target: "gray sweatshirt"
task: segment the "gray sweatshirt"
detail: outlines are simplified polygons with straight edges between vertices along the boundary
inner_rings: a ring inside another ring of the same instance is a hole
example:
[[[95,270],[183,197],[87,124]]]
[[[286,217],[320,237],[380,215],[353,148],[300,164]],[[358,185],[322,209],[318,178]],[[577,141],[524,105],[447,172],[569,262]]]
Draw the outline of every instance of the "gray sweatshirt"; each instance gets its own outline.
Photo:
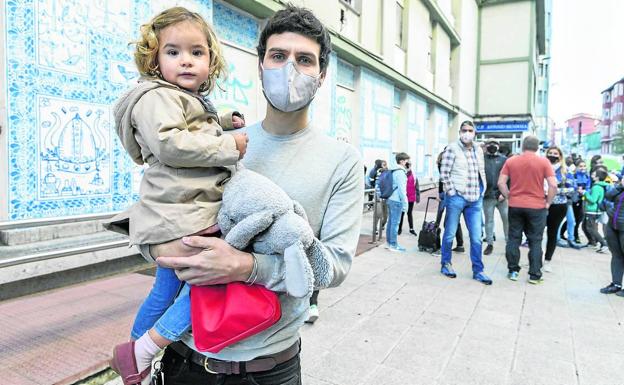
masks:
[[[299,202],[304,207],[314,234],[325,246],[334,269],[334,278],[330,286],[338,286],[345,278],[350,268],[357,244],[360,230],[364,188],[361,178],[363,167],[359,154],[354,147],[322,134],[318,128],[308,127],[293,135],[279,136],[269,134],[258,123],[238,131],[246,131],[249,137],[248,149],[243,161],[244,166],[267,177],[277,184],[293,199]],[[258,277],[256,282],[279,293],[282,315],[280,320],[269,329],[223,349],[217,354],[203,353],[208,356],[227,361],[246,361],[261,356],[276,353],[286,349],[299,339],[299,329],[307,318],[309,298],[295,298],[285,294],[283,256],[256,254],[258,268]],[[192,337],[189,333],[182,341],[194,348]]]

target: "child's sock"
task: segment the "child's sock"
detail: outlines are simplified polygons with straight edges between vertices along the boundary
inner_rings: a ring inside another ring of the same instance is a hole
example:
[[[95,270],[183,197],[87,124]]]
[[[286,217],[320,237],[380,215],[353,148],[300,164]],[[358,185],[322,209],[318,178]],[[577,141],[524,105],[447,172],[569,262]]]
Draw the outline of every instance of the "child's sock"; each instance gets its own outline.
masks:
[[[149,334],[150,333],[146,333],[136,341],[134,350],[138,372],[141,372],[148,367],[151,367],[152,361],[155,356],[161,349],[152,339]],[[144,385],[148,385],[150,381],[150,374],[141,382]]]

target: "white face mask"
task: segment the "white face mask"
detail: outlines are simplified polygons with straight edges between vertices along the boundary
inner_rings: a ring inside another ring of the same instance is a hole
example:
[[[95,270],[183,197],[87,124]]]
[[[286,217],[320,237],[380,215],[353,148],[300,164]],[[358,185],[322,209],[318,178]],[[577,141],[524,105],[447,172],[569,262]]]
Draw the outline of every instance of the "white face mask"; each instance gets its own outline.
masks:
[[[269,103],[276,109],[283,112],[292,112],[302,109],[311,103],[320,84],[320,74],[316,77],[301,73],[296,68],[293,62],[289,61],[283,66],[279,68],[269,69],[262,67],[262,82],[264,95]]]
[[[465,144],[471,144],[475,137],[475,133],[473,132],[463,132],[461,133],[460,134],[460,140]]]

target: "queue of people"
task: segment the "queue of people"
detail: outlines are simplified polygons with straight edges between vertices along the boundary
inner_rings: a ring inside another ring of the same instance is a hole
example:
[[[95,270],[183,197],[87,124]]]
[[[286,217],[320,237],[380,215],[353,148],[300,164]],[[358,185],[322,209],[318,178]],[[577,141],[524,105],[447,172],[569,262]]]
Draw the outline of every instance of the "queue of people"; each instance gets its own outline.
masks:
[[[463,121],[460,126],[458,140],[449,144],[438,156],[437,164],[440,175],[438,197],[438,213],[435,223],[444,228],[440,243],[442,248],[432,253],[440,258],[440,274],[450,278],[458,277],[452,265],[452,254],[464,251],[460,217],[464,217],[470,241],[470,255],[473,279],[488,286],[493,282],[484,272],[483,255],[490,255],[494,251],[495,231],[495,210],[500,214],[503,235],[506,242],[505,253],[508,266],[508,279],[518,281],[520,270],[520,246],[528,246],[529,263],[528,282],[536,285],[543,281],[542,272],[553,273],[552,261],[557,247],[582,248],[591,247],[598,253],[611,252],[612,282],[599,291],[606,294],[615,293],[623,297],[622,278],[624,271],[624,215],[620,214],[624,197],[624,186],[619,178],[605,167],[600,156],[596,154],[589,163],[577,155],[565,157],[563,151],[555,146],[548,147],[543,156],[539,155],[541,142],[534,136],[524,137],[521,154],[502,154],[499,140],[493,138],[479,144],[475,141],[476,129],[472,121]],[[402,252],[406,249],[398,243],[397,235],[401,234],[403,216],[407,213],[411,235],[415,235],[412,216],[413,202],[421,201],[418,180],[413,174],[406,153],[396,154],[397,167],[390,171],[385,160],[377,160],[367,177],[367,185],[381,194],[380,181],[384,172],[389,171],[393,175],[392,196],[382,202],[381,207],[389,206],[386,249]],[[583,231],[586,241],[581,240],[579,229]],[[383,225],[386,221],[385,216],[380,216]],[[546,240],[545,249],[542,244],[545,235]],[[457,245],[453,249],[453,238]]]

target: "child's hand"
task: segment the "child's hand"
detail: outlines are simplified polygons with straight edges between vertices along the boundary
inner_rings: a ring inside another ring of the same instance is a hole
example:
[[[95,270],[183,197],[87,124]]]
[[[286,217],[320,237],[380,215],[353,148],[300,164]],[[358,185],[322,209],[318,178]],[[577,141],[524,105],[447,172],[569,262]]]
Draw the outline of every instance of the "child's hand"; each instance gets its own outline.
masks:
[[[248,138],[247,134],[245,133],[241,134],[240,133],[236,134],[233,134],[236,143],[236,147],[240,154],[239,159],[242,159],[246,153]]]
[[[245,127],[245,123],[244,118],[241,117],[236,115],[233,115],[232,118],[232,124],[234,128],[240,128]]]

